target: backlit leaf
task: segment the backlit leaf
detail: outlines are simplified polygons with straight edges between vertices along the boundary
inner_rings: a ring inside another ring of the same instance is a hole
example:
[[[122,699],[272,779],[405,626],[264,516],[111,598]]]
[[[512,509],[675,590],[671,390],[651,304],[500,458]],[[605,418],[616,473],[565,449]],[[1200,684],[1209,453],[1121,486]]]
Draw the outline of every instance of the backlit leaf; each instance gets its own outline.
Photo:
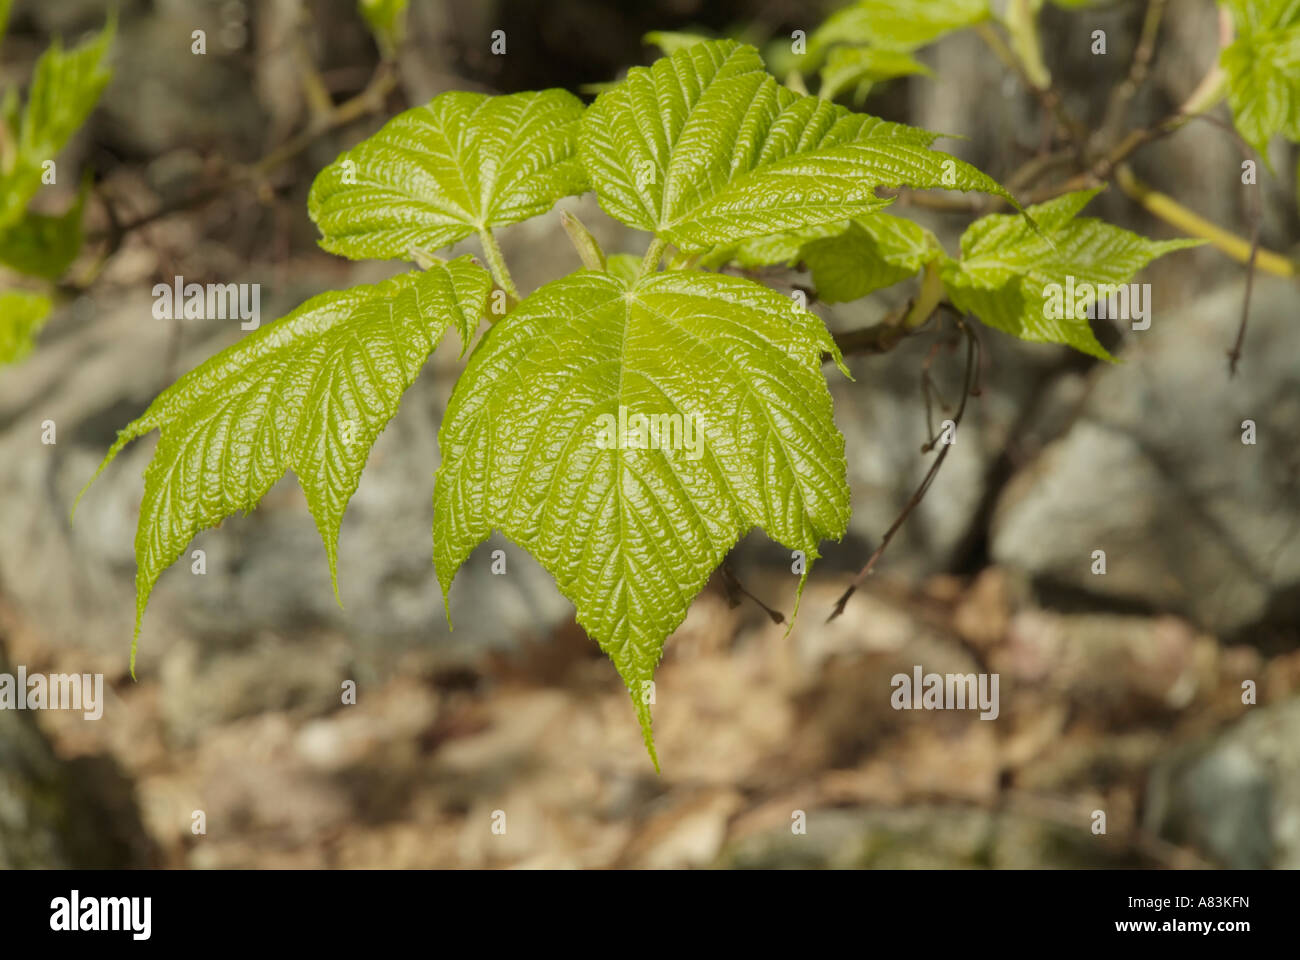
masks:
[[[588,190],[587,179],[576,156],[576,133],[584,105],[573,95],[560,89],[493,97],[477,93],[449,92],[397,116],[372,136],[345,153],[316,177],[309,198],[309,214],[322,232],[321,247],[347,257],[410,260],[412,247],[432,252],[482,230],[525,220],[549,210],[558,199]]]
[[[1237,129],[1268,163],[1268,141],[1279,132],[1292,142],[1300,142],[1300,0],[1231,0],[1228,5],[1232,9],[1237,29],[1237,39],[1222,52],[1221,62],[1229,77],[1229,101]]]
[[[616,88],[601,95],[583,116],[581,138],[582,155],[604,210],[622,222],[656,234],[684,252],[701,252],[718,245],[848,219],[878,210],[888,202],[873,193],[876,186],[979,190],[1011,198],[994,180],[954,157],[929,148],[938,134],[849,111],[819,98],[793,93],[767,74],[755,49],[728,40],[694,44],[645,68],[634,68]]]
[[[1081,293],[1100,284],[1127,284],[1136,272],[1152,260],[1176,250],[1198,245],[1204,241],[1185,239],[1154,241],[1097,219],[1076,216],[1098,191],[1076,191],[1027,210],[1043,233],[1035,234],[1022,217],[1011,215],[988,215],[974,222],[961,237],[962,259],[943,261],[942,278],[949,297],[959,309],[973,314],[986,324],[1028,341],[1062,343],[1101,359],[1113,359],[1095,338],[1088,321],[1078,308],[1088,306],[1082,299],[1069,304],[1066,289]],[[1060,301],[1051,285],[1061,288]],[[1064,308],[1057,317],[1057,303]]]
[[[541,287],[486,333],[454,390],[439,436],[443,459],[435,484],[434,559],[444,594],[474,548],[496,528],[539,559],[577,610],[577,619],[613,661],[632,695],[651,757],[650,709],[643,696],[668,636],[682,621],[693,598],[740,536],[756,526],[787,547],[816,558],[821,540],[842,537],[850,514],[843,441],[831,418],[831,400],[821,367],[824,352],[839,356],[821,320],[795,307],[790,299],[743,278],[689,271],[655,272],[628,283],[607,273],[582,271]],[[664,418],[659,434],[637,434],[638,416]],[[628,423],[631,443],[612,425]]]
[[[280,320],[261,327],[184,376],[157,397],[143,415],[123,429],[98,470],[102,471],[127,443],[158,428],[159,443],[147,471],[136,542],[137,634],[154,583],[196,534],[240,510],[248,512],[286,471],[292,470],[301,485],[323,541],[337,596],[337,540],[345,507],[355,491],[372,444],[396,411],[400,400],[448,329],[455,328],[467,344],[484,311],[491,282],[487,272],[466,256],[421,273],[408,273],[379,284],[315,296]]]
[[[853,221],[841,235],[812,241],[803,247],[801,256],[811,271],[819,298],[829,303],[855,300],[914,275],[926,263],[942,255],[942,250],[933,235],[912,221],[886,214],[876,214]]]

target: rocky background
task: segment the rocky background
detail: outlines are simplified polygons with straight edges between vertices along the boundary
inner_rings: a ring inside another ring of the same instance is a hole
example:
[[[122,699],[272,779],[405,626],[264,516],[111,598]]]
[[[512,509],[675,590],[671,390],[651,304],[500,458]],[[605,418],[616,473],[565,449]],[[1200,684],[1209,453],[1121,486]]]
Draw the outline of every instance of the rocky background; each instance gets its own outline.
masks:
[[[790,867],[1300,867],[1300,325],[1296,284],[1258,275],[1242,371],[1230,380],[1226,362],[1244,295],[1244,270],[1208,247],[1164,258],[1141,276],[1156,292],[1149,332],[1101,331],[1124,361],[1112,366],[983,331],[982,387],[940,476],[843,618],[823,624],[836,596],[874,548],[930,464],[920,376],[927,367],[950,404],[960,392],[961,354],[949,335],[923,334],[885,356],[853,358],[854,383],[830,374],[855,500],[850,536],[825,550],[790,636],[716,577],[669,644],[657,681],[656,737],[664,774],[650,767],[623,687],[543,570],[504,539],[484,545],[457,578],[449,633],[429,558],[437,427],[460,365],[452,348],[440,350],[377,445],[342,530],[339,609],[301,491],[289,476],[252,513],[199,535],[206,575],[179,561],[159,582],[145,623],[136,683],[126,673],[133,612],[133,536],[151,438],[136,442],[93,487],[70,525],[69,507],[119,428],[175,377],[239,337],[237,322],[154,320],[149,290],[159,280],[261,283],[265,322],[318,291],[379,279],[398,265],[346,262],[318,251],[304,201],[313,173],[383,121],[375,116],[326,135],[262,182],[233,184],[201,206],[183,201],[274,149],[309,122],[295,57],[310,56],[336,101],[358,93],[375,67],[375,47],[348,2],[122,2],[114,81],[92,123],[62,163],[95,170],[98,191],[126,218],[182,207],[127,236],[94,282],[70,293],[24,365],[0,370],[0,671],[105,673],[104,718],[0,711],[0,866],[377,867]],[[807,3],[466,3],[416,2],[387,116],[446,89],[513,90],[599,82],[652,55],[638,40],[645,29],[694,27],[778,37],[820,21]],[[879,87],[866,110],[966,137],[948,147],[1002,180],[1035,148],[1039,107],[969,33],[923,53],[938,75]],[[1046,12],[1045,53],[1074,110],[1092,121],[1127,66],[1145,4],[1120,1],[1090,13]],[[1196,124],[1138,154],[1138,173],[1218,224],[1245,231],[1237,147],[1211,124]],[[1135,123],[1160,119],[1187,95],[1215,54],[1215,13],[1210,0],[1186,0],[1166,17],[1151,81],[1133,107]],[[998,672],[1001,716],[891,710],[889,677],[920,663],[930,672]],[[3,55],[3,81],[19,82],[54,33],[71,39],[103,22],[102,4],[19,2]],[[522,288],[579,266],[554,213],[502,232],[502,245]],[[754,534],[729,561],[748,591],[789,615],[795,582],[786,553]],[[1261,172],[1264,246],[1294,255],[1300,235],[1293,182]],[[1157,238],[1175,235],[1112,188],[1087,211]],[[818,310],[835,330],[869,324],[907,293],[905,285],[856,305]],[[590,225],[607,250],[636,249],[589,197],[561,202]],[[909,209],[954,249],[966,217]],[[188,52],[193,29],[209,30],[208,56]],[[1108,30],[1108,57],[1087,52],[1095,28]],[[507,30],[507,56],[487,53],[491,30]],[[90,232],[107,229],[102,203],[91,202]],[[490,573],[491,550],[507,551],[507,575]],[[342,681],[357,682],[357,704],[340,704]],[[44,419],[57,422],[57,444],[39,442]],[[1256,421],[1258,443],[1241,443],[1242,420]],[[1296,157],[1279,149],[1275,169],[1293,171]],[[1094,550],[1106,551],[1106,575],[1092,574]],[[1106,835],[1092,833],[1094,810],[1107,813]],[[1255,683],[1258,703],[1242,704],[1242,682]],[[490,831],[495,810],[507,814],[505,835]],[[791,833],[795,811],[806,813],[807,834]]]

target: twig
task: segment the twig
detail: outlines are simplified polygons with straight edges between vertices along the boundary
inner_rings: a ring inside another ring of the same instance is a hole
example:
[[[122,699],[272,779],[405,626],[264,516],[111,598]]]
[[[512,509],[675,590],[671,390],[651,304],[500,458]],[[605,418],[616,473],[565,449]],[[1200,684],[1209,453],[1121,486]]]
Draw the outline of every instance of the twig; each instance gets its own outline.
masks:
[[[843,357],[858,354],[882,354],[890,351],[907,336],[914,332],[895,323],[883,322],[871,326],[843,333],[831,334]],[[824,355],[823,362],[830,362],[832,358],[829,353]]]
[[[1155,50],[1155,45],[1168,0],[1149,0],[1143,21],[1140,36],[1135,49],[1129,72],[1125,79],[1114,88],[1109,99],[1100,131],[1103,142],[1111,138],[1121,126],[1131,102],[1146,81]]]
[[[731,569],[729,564],[723,564],[720,570],[728,596],[729,606],[733,609],[740,604],[739,595],[746,597],[759,606],[775,624],[785,624],[785,617],[783,613],[768,606],[756,596],[746,589]]]
[[[1252,258],[1252,243],[1206,220],[1167,196],[1152,189],[1138,178],[1127,165],[1121,164],[1116,171],[1116,181],[1123,191],[1154,215],[1193,235],[1204,238],[1221,251],[1242,263],[1250,263]],[[1296,275],[1296,264],[1284,255],[1258,248],[1253,256],[1259,269],[1278,276],[1291,277]]]
[[[1082,129],[1067,110],[1061,97],[1052,84],[1041,62],[1032,67],[1024,62],[1007,44],[991,23],[975,24],[974,30],[1002,63],[1014,71],[1024,86],[1038,99],[1043,110],[1064,132],[1077,149],[1081,149],[1083,138]],[[1028,22],[1024,26],[1032,32],[1031,49],[1036,49],[1037,41],[1036,33],[1032,33],[1033,24]]]
[[[843,613],[848,601],[867,578],[895,535],[922,500],[938,473],[953,444],[944,444],[921,482],[900,513],[883,536],[880,544],[869,558],[866,564],[839,598],[826,622],[831,622]],[[966,409],[967,401],[974,389],[977,376],[979,352],[979,340],[972,328],[960,316],[956,315],[957,326],[966,337],[967,348],[962,397],[953,418],[954,424],[959,427]]]
[[[396,87],[397,77],[390,65],[381,63],[365,89],[352,98],[336,106],[329,115],[312,124],[282,145],[251,165],[234,167],[224,181],[208,186],[180,200],[161,206],[156,210],[128,221],[116,223],[108,230],[89,235],[87,242],[109,239],[110,253],[118,248],[126,234],[169,216],[198,208],[222,196],[230,189],[246,182],[263,179],[280,166],[292,159],[325,134],[382,109],[385,98]]]

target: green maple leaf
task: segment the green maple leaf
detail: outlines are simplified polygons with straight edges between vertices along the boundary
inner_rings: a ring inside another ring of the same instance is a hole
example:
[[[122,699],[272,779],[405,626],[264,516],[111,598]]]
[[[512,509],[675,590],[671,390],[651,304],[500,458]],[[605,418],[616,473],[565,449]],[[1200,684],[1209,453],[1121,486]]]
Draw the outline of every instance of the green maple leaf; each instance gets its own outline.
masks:
[[[1095,338],[1086,318],[1049,317],[1047,307],[1050,284],[1065,286],[1072,276],[1074,286],[1127,283],[1135,273],[1152,260],[1176,250],[1199,245],[1205,241],[1189,239],[1154,241],[1094,218],[1077,218],[1077,214],[1099,191],[1083,189],[1027,209],[1043,233],[1036,234],[1022,216],[989,214],[973,223],[961,237],[961,260],[945,260],[942,267],[943,283],[953,304],[989,325],[1027,341],[1067,344],[1098,359],[1113,359]]]
[[[337,540],[345,507],[356,489],[372,444],[396,411],[401,398],[449,327],[455,327],[466,345],[483,314],[491,284],[489,274],[466,256],[419,273],[407,273],[379,284],[314,296],[282,319],[259,328],[178,380],[155,399],[145,413],[122,430],[95,475],[102,471],[130,441],[158,428],[161,438],[147,471],[135,547],[137,563],[136,640],[152,587],[198,532],[241,510],[248,512],[288,469],[295,473],[320,532],[337,598]],[[135,640],[130,661],[134,674]]]
[[[590,189],[576,153],[576,133],[584,105],[575,96],[561,89],[492,97],[478,93],[448,92],[397,116],[374,135],[342,155],[316,177],[309,196],[309,214],[322,232],[321,247],[350,258],[412,259],[412,248],[431,252],[489,228],[518,222],[548,211],[558,199]]]
[[[890,202],[875,195],[876,186],[979,190],[1012,199],[995,181],[960,160],[929,148],[939,134],[857,113],[818,98],[797,94],[775,82],[753,48],[727,40],[696,43],[645,68],[633,68],[620,84],[599,96],[582,119],[580,143],[583,158],[603,209],[619,221],[653,233],[689,254],[738,241],[848,219],[878,210]]]
[[[931,233],[912,221],[886,214],[875,214],[850,223],[847,230],[836,236],[813,240],[802,247],[801,256],[811,271],[819,298],[829,303],[855,300],[914,275],[925,264],[943,255],[938,241]]]
[[[831,399],[821,368],[822,356],[839,354],[820,320],[773,291],[740,277],[674,270],[629,280],[584,270],[541,287],[487,332],[457,383],[439,435],[443,459],[435,484],[434,560],[445,597],[458,568],[495,527],[531,553],[553,574],[561,592],[576,605],[577,619],[613,661],[632,695],[650,756],[655,757],[644,684],[650,682],[667,636],[682,622],[691,601],[743,532],[759,526],[778,542],[815,559],[821,539],[842,537],[850,514],[843,439],[833,424]],[[642,449],[636,415],[678,417],[676,449]],[[632,434],[631,447],[610,431],[622,408]],[[686,449],[686,423],[698,426],[699,445]]]
[[[1229,101],[1237,128],[1244,139],[1256,149],[1270,167],[1267,148],[1269,140],[1279,132],[1292,142],[1300,142],[1300,0],[1229,0],[1239,36],[1221,53],[1221,63],[1229,76]]]
[[[81,45],[65,52],[57,39],[38,60],[27,103],[17,127],[17,140],[11,167],[0,172],[0,228],[8,227],[20,218],[28,203],[40,187],[44,163],[54,158],[83,124],[97,102],[111,75],[105,60],[115,32],[115,19],[110,19],[105,29]]]
[[[52,305],[50,299],[43,295],[21,291],[0,291],[0,365],[18,362],[30,351],[35,336],[46,321]]]

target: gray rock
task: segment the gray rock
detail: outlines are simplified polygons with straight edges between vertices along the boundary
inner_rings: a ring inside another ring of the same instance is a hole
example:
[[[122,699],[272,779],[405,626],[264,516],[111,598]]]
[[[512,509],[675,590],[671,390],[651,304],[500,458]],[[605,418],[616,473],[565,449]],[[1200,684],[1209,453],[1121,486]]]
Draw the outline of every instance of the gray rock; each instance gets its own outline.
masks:
[[[113,868],[149,865],[153,854],[139,819],[132,792],[116,765],[106,757],[83,757],[72,763],[58,758],[30,712],[0,709],[0,869]],[[15,673],[0,648],[0,673]]]
[[[1273,705],[1256,707],[1244,719],[1205,741],[1178,752],[1156,767],[1151,774],[1147,815],[1149,828],[1176,843],[1192,845],[1224,867],[1244,869],[1300,869],[1300,756],[1294,748],[1300,733],[1300,698]]]
[[[1240,375],[1229,380],[1224,352],[1234,336],[1243,291],[1239,283],[1178,309],[1160,312],[1159,299],[1150,331],[1136,334],[1120,364],[1096,370],[1078,416],[1068,433],[1017,474],[1002,493],[993,520],[991,537],[994,560],[1023,570],[1042,583],[1140,607],[1181,613],[1222,635],[1238,635],[1254,626],[1293,623],[1300,598],[1300,453],[1293,442],[1300,431],[1300,329],[1295,322],[1295,289],[1269,277],[1257,277],[1248,337]],[[1094,549],[1106,551],[1106,575],[1092,574]],[[1243,444],[1243,420],[1254,420],[1257,444]]]
[[[1131,852],[1107,838],[1092,835],[1085,820],[1075,827],[1013,813],[997,813],[969,807],[920,806],[904,809],[809,810],[806,835],[793,835],[788,827],[756,834],[730,845],[716,865],[729,868],[934,869],[1008,868],[1013,869],[1127,867],[1141,865]]]

